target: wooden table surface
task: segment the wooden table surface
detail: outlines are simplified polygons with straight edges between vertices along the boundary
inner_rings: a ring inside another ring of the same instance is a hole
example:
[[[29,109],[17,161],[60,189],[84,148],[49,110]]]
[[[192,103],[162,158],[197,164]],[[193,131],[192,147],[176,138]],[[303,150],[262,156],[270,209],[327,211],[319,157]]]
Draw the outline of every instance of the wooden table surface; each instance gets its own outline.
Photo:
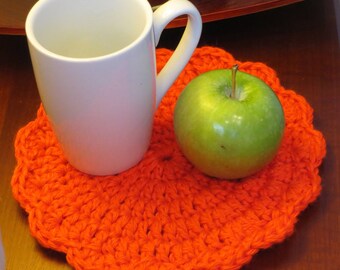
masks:
[[[201,13],[203,21],[206,22],[218,20],[224,18],[229,18],[275,8],[301,1],[303,0],[223,0],[191,0]],[[25,34],[24,27],[26,17],[30,9],[38,0],[0,0],[0,34],[8,34],[21,35]],[[168,25],[169,28],[182,26],[186,23],[186,19],[182,17],[179,17]],[[149,0],[151,6],[157,6],[167,1],[168,0]]]
[[[294,234],[284,242],[266,250],[260,251],[244,269],[307,270],[340,270],[340,180],[339,165],[340,155],[339,120],[340,64],[340,5],[338,0],[309,0],[296,4],[255,14],[205,24],[200,45],[209,45],[222,47],[234,55],[240,61],[263,61],[276,70],[285,88],[294,90],[305,97],[314,109],[314,126],[323,132],[327,142],[327,155],[321,167],[320,172],[323,182],[323,191],[319,198],[300,215]],[[18,270],[33,269],[38,270],[61,269],[71,269],[66,262],[65,255],[43,248],[30,236],[26,214],[12,198],[10,182],[15,163],[13,141],[18,129],[34,118],[40,102],[32,70],[25,37],[0,35],[0,226],[2,233],[8,270]],[[174,48],[182,29],[176,28],[166,30],[160,43],[160,47]]]

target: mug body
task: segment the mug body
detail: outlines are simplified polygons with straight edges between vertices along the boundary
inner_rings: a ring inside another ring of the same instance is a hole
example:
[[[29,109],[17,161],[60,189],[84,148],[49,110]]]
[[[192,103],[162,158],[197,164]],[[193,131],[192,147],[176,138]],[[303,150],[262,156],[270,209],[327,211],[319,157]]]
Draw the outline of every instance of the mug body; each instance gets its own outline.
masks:
[[[96,175],[106,175],[119,173],[135,165],[140,161],[148,147],[152,129],[153,115],[155,108],[156,75],[155,58],[155,49],[152,25],[152,10],[147,0],[39,0],[31,10],[26,21],[26,31],[32,63],[40,96],[45,110],[66,157],[70,164],[84,172]]]
[[[5,256],[4,249],[2,241],[1,230],[0,233],[0,269],[5,269]]]

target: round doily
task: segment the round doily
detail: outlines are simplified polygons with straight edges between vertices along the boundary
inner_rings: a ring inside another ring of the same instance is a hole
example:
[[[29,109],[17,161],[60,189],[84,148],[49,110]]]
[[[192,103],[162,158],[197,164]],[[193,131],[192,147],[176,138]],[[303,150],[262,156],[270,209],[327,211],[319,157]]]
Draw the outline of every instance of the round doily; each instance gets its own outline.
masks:
[[[259,251],[283,240],[292,233],[299,213],[318,197],[321,189],[321,180],[317,170],[325,154],[325,141],[323,135],[313,127],[313,111],[304,98],[293,91],[284,89],[281,85],[274,70],[262,63],[238,62],[227,51],[212,47],[203,47],[196,50],[191,60],[163,100],[155,115],[153,134],[150,147],[141,162],[130,170],[114,176],[96,177],[84,174],[71,167],[65,159],[41,106],[38,112],[37,118],[18,131],[15,143],[17,163],[12,180],[13,196],[27,212],[32,235],[45,247],[66,253],[68,262],[76,269],[187,269],[238,269],[250,261],[253,255]],[[276,92],[283,106],[286,124],[282,146],[274,160],[256,175],[237,181],[220,180],[207,177],[194,168],[182,155],[174,139],[173,124],[173,111],[178,95],[188,82],[200,73],[217,68],[229,68],[237,62],[239,69],[261,78]],[[165,49],[157,49],[158,71],[173,52]]]

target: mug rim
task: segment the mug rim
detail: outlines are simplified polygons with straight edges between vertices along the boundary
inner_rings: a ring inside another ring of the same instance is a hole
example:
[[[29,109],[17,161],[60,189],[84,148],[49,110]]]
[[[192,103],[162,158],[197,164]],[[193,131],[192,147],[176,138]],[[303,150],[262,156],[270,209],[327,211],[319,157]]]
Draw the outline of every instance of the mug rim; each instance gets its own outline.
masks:
[[[41,53],[45,55],[55,59],[73,62],[89,62],[98,61],[113,57],[124,53],[130,50],[138,44],[147,36],[149,32],[152,27],[152,22],[153,12],[151,6],[149,2],[145,0],[135,0],[141,3],[141,5],[145,12],[146,16],[146,20],[145,25],[143,29],[136,39],[135,39],[130,43],[126,46],[116,51],[102,55],[98,56],[78,58],[76,57],[65,56],[51,51],[44,47],[39,41],[34,31],[34,22],[36,18],[44,7],[45,6],[50,4],[52,2],[59,1],[61,0],[38,0],[34,5],[29,12],[26,18],[25,24],[25,28],[26,36],[29,42],[33,47]]]

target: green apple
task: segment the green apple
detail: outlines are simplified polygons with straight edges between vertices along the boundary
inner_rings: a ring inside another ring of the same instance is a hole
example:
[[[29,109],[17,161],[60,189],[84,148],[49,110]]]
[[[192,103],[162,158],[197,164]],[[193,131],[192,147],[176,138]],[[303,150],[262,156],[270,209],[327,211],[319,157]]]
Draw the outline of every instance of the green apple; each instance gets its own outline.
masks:
[[[209,71],[198,76],[189,83],[178,98],[174,113],[174,129],[177,141],[183,154],[194,166],[207,175],[225,179],[234,179],[246,177],[259,171],[273,159],[279,148],[283,135],[285,123],[283,109],[276,95],[270,87],[262,80],[245,72],[237,71],[237,65],[230,69],[224,69]]]

